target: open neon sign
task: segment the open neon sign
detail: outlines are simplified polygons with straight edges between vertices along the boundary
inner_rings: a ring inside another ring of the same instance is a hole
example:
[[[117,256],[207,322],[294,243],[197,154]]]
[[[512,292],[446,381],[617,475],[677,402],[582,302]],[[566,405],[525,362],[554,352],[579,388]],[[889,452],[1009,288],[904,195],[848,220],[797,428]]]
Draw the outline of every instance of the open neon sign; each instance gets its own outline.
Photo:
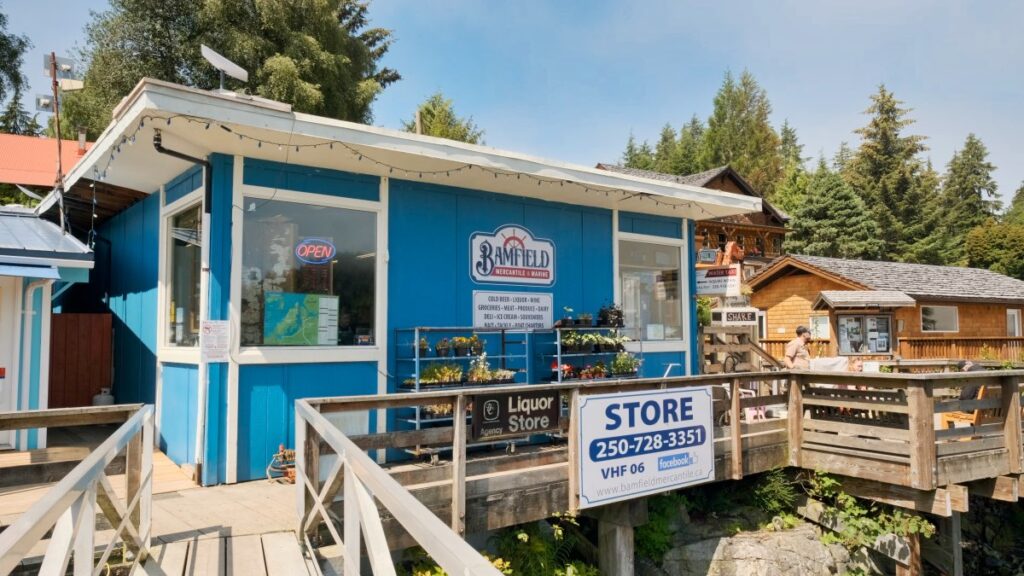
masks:
[[[331,261],[336,254],[336,248],[332,242],[323,238],[308,238],[301,241],[295,248],[295,256],[301,261],[308,264],[325,264]]]

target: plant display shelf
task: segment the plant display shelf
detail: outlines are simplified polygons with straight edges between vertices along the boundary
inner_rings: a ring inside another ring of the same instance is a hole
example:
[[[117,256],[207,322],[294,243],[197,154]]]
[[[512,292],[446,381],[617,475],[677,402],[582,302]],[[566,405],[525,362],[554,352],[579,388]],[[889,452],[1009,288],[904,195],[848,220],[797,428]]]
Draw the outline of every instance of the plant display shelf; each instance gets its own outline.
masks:
[[[622,349],[613,351],[564,351],[564,334],[570,332],[619,332],[623,327],[613,326],[572,326],[560,327],[556,326],[546,331],[555,335],[554,341],[545,343],[554,347],[554,351],[544,352],[539,355],[545,362],[552,360],[556,361],[557,367],[551,367],[551,377],[547,380],[553,383],[593,381],[603,382],[634,379],[639,378],[639,370],[633,374],[609,375],[605,377],[593,378],[564,377],[561,367],[573,360],[592,358],[602,361],[609,360],[624,352],[633,355],[642,365],[643,359],[643,346],[642,341],[636,341],[638,348],[635,352]]]

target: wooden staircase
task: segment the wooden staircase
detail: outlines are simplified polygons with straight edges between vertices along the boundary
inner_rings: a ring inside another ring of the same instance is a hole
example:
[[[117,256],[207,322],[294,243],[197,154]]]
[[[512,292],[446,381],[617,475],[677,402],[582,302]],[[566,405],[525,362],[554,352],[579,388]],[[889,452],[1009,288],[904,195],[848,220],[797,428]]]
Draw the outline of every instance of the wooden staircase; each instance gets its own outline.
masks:
[[[757,327],[747,326],[705,326],[700,328],[698,337],[699,347],[699,355],[703,360],[703,374],[768,371],[781,369],[782,365],[758,344],[754,335]]]

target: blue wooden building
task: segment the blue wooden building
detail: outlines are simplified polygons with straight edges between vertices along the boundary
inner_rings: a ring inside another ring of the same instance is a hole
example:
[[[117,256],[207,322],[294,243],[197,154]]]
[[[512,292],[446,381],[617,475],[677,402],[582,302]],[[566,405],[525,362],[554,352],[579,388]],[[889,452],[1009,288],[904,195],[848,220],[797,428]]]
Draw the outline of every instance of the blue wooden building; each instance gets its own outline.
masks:
[[[68,177],[71,185],[91,182],[145,194],[98,228],[105,253],[96,266],[109,268],[109,285],[98,292],[118,319],[115,337],[115,395],[120,402],[155,402],[160,446],[178,464],[197,467],[203,485],[259,478],[279,445],[293,446],[294,398],[395,392],[417,371],[409,328],[515,324],[536,328],[523,331],[515,354],[495,336],[482,335],[494,363],[517,355],[516,381],[551,378],[548,326],[564,315],[594,314],[609,303],[623,304],[628,348],[642,349],[644,375],[692,373],[696,367],[693,252],[694,221],[761,210],[757,198],[551,161],[516,153],[293,112],[288,106],[249,96],[210,92],[144,79],[114,112],[114,121]],[[379,412],[369,416],[337,417],[345,432],[397,429],[405,425],[395,414]],[[441,334],[425,332],[430,357]],[[214,345],[226,328],[226,347]]]

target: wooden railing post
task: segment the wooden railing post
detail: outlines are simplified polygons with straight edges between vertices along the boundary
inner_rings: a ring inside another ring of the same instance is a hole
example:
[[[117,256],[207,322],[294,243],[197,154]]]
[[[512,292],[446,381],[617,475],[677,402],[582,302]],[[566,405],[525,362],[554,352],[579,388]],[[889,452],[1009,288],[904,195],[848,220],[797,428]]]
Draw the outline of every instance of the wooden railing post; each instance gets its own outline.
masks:
[[[1001,381],[1001,395],[1004,418],[1004,437],[1010,466],[1008,471],[1012,474],[1020,474],[1024,468],[1022,449],[1022,440],[1020,390],[1017,377],[1004,377]]]
[[[356,483],[360,481],[347,461],[343,467],[344,519],[343,535],[344,549],[344,574],[360,574],[361,528],[361,516]],[[338,457],[346,457],[342,453]]]
[[[910,451],[910,465],[911,487],[921,490],[934,490],[936,486],[937,453],[934,423],[934,399],[932,391],[932,381],[919,381],[909,380],[907,384],[907,398],[909,413]]]
[[[144,442],[142,433],[136,433],[130,440],[126,448],[126,503],[131,504],[142,487]],[[142,503],[140,497],[140,503],[129,512],[130,518],[129,522],[136,530],[136,534],[142,534],[141,513]]]
[[[789,457],[789,466],[801,467],[801,452],[803,421],[803,411],[802,387],[805,382],[805,377],[795,374],[789,374],[789,393],[787,414]]]
[[[297,452],[301,450],[303,454],[304,468],[303,472],[309,482],[309,488],[296,477],[296,487],[304,496],[303,510],[304,515],[300,522],[299,537],[303,534],[303,522],[307,515],[316,513],[316,501],[321,487],[320,478],[320,436],[314,427],[303,419],[301,424],[305,429],[303,445],[296,445]],[[315,533],[318,523],[309,527],[307,532],[311,535]],[[315,410],[319,411],[319,406],[314,406]],[[344,456],[338,453],[338,459]],[[323,518],[324,521],[331,521],[327,518]]]
[[[743,478],[743,457],[742,440],[740,380],[734,377],[731,382],[730,430],[732,447],[731,452],[731,465],[732,471],[731,478],[737,480]]]
[[[456,397],[453,408],[453,433],[451,511],[451,524],[452,530],[461,536],[465,534],[465,516],[466,512],[465,485],[466,463],[466,421],[467,395],[461,394]]]

